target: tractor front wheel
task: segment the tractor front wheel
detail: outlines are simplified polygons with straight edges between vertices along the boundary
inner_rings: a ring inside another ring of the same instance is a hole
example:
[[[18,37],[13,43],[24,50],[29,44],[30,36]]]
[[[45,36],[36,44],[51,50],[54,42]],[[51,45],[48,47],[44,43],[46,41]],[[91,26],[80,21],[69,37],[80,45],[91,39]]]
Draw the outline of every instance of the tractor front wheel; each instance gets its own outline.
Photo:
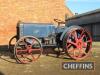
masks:
[[[14,50],[14,53],[15,57],[18,63],[20,63],[24,64],[32,62],[37,60],[40,56],[42,52],[42,46],[39,40],[36,38],[32,36],[26,36],[21,38],[16,42]]]

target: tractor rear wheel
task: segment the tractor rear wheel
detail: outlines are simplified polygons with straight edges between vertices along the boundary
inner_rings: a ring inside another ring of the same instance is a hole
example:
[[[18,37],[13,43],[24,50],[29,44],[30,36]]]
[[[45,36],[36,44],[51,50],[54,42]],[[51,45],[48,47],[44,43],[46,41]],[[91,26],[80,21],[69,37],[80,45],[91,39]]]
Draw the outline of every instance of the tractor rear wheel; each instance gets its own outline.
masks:
[[[89,32],[85,29],[81,27],[77,26],[73,26],[69,27],[69,28],[64,37],[63,42],[64,49],[66,54],[73,59],[78,60],[80,60],[86,58],[89,54],[91,50],[92,44],[92,39]]]

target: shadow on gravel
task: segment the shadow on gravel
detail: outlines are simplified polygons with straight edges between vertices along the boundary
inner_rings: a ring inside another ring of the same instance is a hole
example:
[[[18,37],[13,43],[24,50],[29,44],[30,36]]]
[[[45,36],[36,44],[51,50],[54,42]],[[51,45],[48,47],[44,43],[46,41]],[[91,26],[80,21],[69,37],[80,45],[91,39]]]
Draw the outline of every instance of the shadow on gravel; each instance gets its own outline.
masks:
[[[0,59],[1,59],[8,62],[13,63],[17,63],[15,61],[9,60],[9,59],[4,57],[0,57]]]
[[[11,53],[8,49],[8,45],[0,45],[0,59],[4,60],[5,61],[12,63],[16,63],[16,61],[15,61],[13,53]],[[0,73],[0,75],[1,75],[1,74]]]
[[[0,45],[0,59],[1,59],[8,62],[12,63],[16,63],[16,61],[14,57],[13,51],[15,50],[11,49],[11,52],[8,48],[8,45]],[[65,57],[60,57],[65,53],[58,54],[60,53],[55,51],[51,48],[44,48],[43,53],[43,55],[45,55],[49,57],[52,57],[60,59],[64,59],[73,60],[70,58],[66,56],[68,55],[63,56]],[[40,58],[41,58],[41,57],[40,56]]]
[[[67,56],[68,55],[61,57],[62,56],[57,57],[54,55],[50,54],[45,56],[57,58],[60,59],[62,59],[73,60],[73,59]]]
[[[0,71],[0,75],[4,75],[5,74]]]

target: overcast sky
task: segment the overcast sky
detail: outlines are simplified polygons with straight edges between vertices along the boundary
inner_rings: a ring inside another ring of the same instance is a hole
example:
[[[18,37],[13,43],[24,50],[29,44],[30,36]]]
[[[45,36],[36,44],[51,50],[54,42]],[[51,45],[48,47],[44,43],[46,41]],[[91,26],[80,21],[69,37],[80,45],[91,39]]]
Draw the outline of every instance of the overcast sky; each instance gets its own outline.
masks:
[[[79,14],[89,11],[97,9],[100,9],[100,0],[65,0],[65,5],[66,3],[67,7],[69,7],[70,10],[74,13],[79,13]]]

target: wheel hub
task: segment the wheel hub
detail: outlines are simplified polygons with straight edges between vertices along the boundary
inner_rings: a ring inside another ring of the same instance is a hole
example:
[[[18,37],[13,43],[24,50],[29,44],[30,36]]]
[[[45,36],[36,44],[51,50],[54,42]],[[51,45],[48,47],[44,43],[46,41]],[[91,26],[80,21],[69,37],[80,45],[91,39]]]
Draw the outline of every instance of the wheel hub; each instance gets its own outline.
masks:
[[[81,39],[77,40],[76,45],[77,43],[77,48],[81,49],[83,44]]]

